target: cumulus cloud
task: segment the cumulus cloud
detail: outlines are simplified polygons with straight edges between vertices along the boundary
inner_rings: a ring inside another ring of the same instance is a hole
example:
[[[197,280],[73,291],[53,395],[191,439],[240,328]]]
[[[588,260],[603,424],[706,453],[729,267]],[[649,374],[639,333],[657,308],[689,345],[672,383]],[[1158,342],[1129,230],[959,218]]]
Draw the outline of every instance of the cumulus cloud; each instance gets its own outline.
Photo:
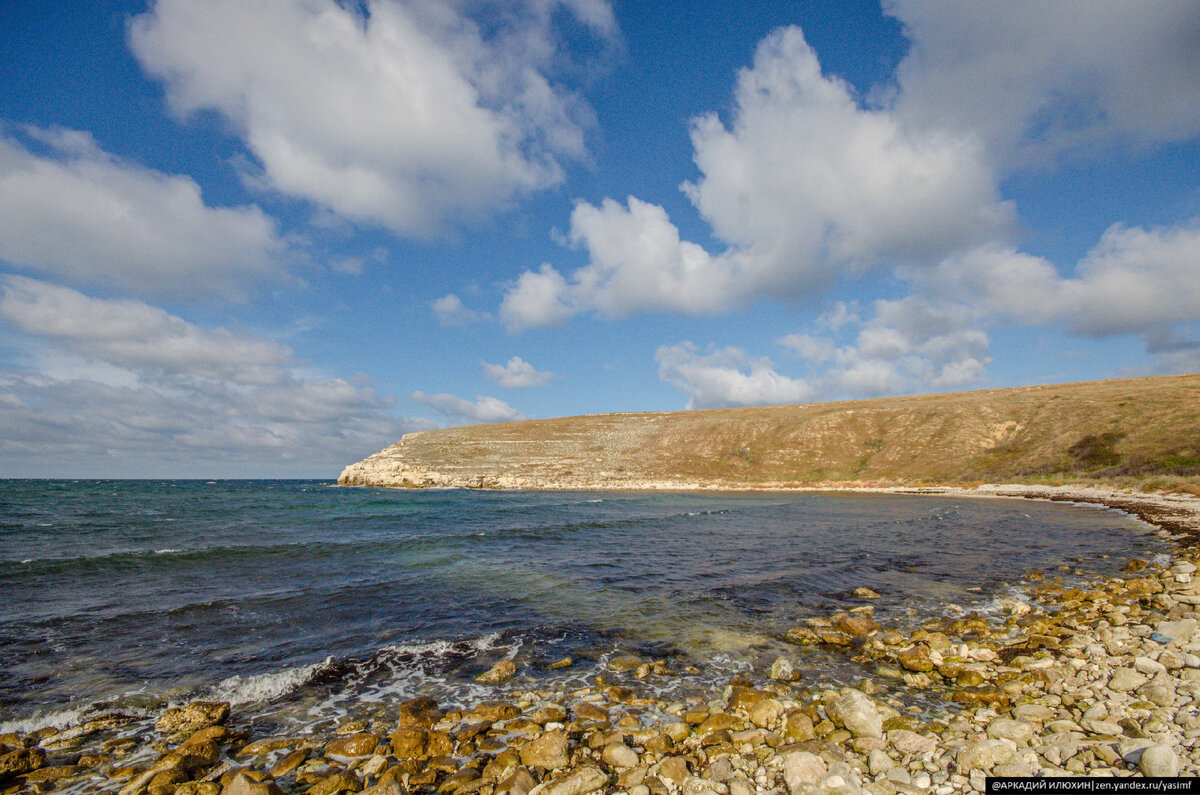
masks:
[[[732,406],[768,405],[798,403],[810,399],[815,392],[807,382],[778,374],[768,358],[752,358],[738,348],[728,347],[703,354],[689,341],[677,345],[660,347],[655,354],[660,378],[688,396],[687,409],[697,409]]]
[[[314,374],[297,362],[291,350],[274,342],[222,329],[204,329],[155,307],[135,301],[91,298],[73,290],[9,275],[0,293],[0,317],[12,328],[5,343],[23,350],[24,366],[0,370],[0,460],[5,471],[29,476],[70,474],[74,476],[335,476],[342,466],[390,443],[407,431],[433,427],[431,422],[393,415],[392,399],[376,394],[372,388]]]
[[[940,0],[888,0],[884,10],[901,20],[911,46],[897,73],[896,108],[903,119],[921,127],[936,126],[978,136],[1000,163],[1008,167],[1045,165],[1065,154],[1099,154],[1111,145],[1147,145],[1185,139],[1200,132],[1200,17],[1190,3],[1094,3],[1083,0],[1047,3],[1030,0],[989,5]]]
[[[255,206],[211,207],[204,204],[199,186],[189,177],[164,174],[104,153],[86,132],[24,128],[24,135],[0,128],[0,259],[78,284],[119,286],[139,294],[189,297],[197,294],[238,295],[253,281],[280,276],[286,247],[278,235],[275,223]]]
[[[558,46],[557,20],[563,9],[605,46],[614,40],[617,25],[605,0],[533,0],[508,4],[380,0],[345,5],[332,0],[217,0],[198,5],[188,0],[159,0],[129,25],[129,43],[145,71],[163,81],[171,107],[181,116],[212,109],[229,121],[261,166],[260,183],[354,220],[383,226],[400,234],[426,238],[444,233],[448,226],[508,206],[517,196],[561,182],[564,163],[585,158],[585,130],[593,123],[590,108],[553,76],[565,55]],[[473,7],[481,22],[466,13]]]
[[[1049,261],[997,244],[955,254],[930,271],[911,276],[920,291],[969,304],[980,321],[1043,325],[1062,324],[1074,333],[1099,337],[1138,333],[1160,339],[1172,326],[1200,321],[1200,281],[1196,277],[1200,254],[1200,222],[1150,230],[1114,224],[1075,267],[1073,276],[1063,278]]]
[[[430,394],[420,391],[413,391],[409,396],[414,400],[430,407],[450,420],[454,425],[508,422],[528,419],[525,415],[506,402],[497,398],[479,395],[474,402],[446,393]]]
[[[506,364],[501,365],[484,362],[483,366],[484,376],[507,388],[526,388],[547,386],[554,379],[554,373],[547,371],[536,371],[532,365],[518,356],[513,356]]]
[[[844,324],[847,330],[857,329],[853,339],[841,344],[832,336],[792,334],[782,338],[777,342],[808,365],[811,380],[821,396],[875,396],[965,386],[977,383],[983,376],[990,361],[987,332],[977,327],[979,319],[970,306],[910,296],[899,300],[880,300],[873,304],[874,315],[864,322],[857,318]]]
[[[730,126],[713,113],[693,120],[691,138],[701,179],[682,188],[726,248],[716,254],[683,239],[663,208],[631,197],[624,206],[608,198],[598,206],[580,202],[572,214],[569,241],[587,251],[589,263],[566,278],[548,265],[524,273],[506,295],[500,311],[511,329],[559,323],[576,313],[593,309],[613,318],[645,309],[700,314],[724,311],[763,296],[800,296],[822,290],[841,273],[856,273],[884,262],[932,262],[962,247],[981,243],[1002,232],[1011,221],[1012,206],[998,199],[994,178],[975,137],[904,126],[889,110],[864,108],[844,82],[822,74],[818,60],[797,27],[778,30],[760,43],[752,67],[739,73]]]
[[[433,301],[430,305],[437,318],[440,325],[447,326],[462,326],[488,319],[490,316],[486,313],[481,313],[466,307],[456,294],[451,293]]]

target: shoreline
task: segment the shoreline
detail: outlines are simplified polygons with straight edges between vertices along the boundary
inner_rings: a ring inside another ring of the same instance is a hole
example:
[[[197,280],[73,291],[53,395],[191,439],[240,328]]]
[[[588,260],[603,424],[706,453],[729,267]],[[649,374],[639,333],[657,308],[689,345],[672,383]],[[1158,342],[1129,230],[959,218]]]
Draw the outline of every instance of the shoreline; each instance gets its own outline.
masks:
[[[886,493],[979,498],[1022,498],[1097,504],[1124,511],[1159,528],[1176,548],[1169,564],[1071,588],[1055,587],[1053,573],[1027,577],[1026,599],[1009,600],[1003,620],[964,619],[932,621],[905,636],[873,622],[869,599],[847,613],[815,618],[787,633],[793,643],[840,648],[876,672],[854,688],[827,689],[775,669],[760,683],[737,677],[709,703],[656,704],[637,689],[637,681],[671,675],[660,660],[621,660],[606,680],[572,691],[505,691],[465,712],[441,709],[424,699],[393,705],[391,723],[353,721],[329,732],[283,738],[255,736],[221,705],[192,704],[166,710],[153,731],[132,732],[132,721],[97,715],[81,726],[0,737],[0,791],[119,791],[124,795],[211,795],[291,791],[319,795],[366,790],[375,795],[426,792],[543,795],[592,792],[743,795],[753,792],[981,792],[984,775],[1196,775],[1200,770],[1200,594],[1192,552],[1200,529],[1200,498],[1081,487],[1012,485],[959,486],[720,489],[724,491]],[[917,721],[892,694],[902,689],[943,691],[962,708],[948,720]],[[496,680],[511,678],[509,671],[493,669]]]

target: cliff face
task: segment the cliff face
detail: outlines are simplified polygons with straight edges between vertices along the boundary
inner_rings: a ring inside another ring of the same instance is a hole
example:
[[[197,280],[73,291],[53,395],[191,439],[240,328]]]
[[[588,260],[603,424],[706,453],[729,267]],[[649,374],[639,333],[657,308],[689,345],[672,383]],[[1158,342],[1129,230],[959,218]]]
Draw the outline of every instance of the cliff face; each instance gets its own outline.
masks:
[[[371,486],[566,489],[601,489],[781,487],[853,482],[901,485],[929,482],[1002,481],[1054,476],[1147,477],[1162,475],[1200,476],[1200,374],[1194,374],[862,401],[704,411],[614,414],[463,427],[409,434],[397,443],[343,470],[339,484]]]

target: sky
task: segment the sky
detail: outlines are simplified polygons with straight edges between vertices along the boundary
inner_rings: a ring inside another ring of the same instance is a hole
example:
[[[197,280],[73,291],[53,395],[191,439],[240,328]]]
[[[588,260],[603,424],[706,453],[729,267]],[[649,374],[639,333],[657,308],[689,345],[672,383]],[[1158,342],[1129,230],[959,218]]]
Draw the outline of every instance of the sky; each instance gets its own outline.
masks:
[[[10,0],[0,4],[0,477],[327,477],[413,431],[464,424],[600,413],[786,404],[1200,371],[1200,6],[1192,2],[910,0],[746,3],[609,0],[109,0],[63,4]]]

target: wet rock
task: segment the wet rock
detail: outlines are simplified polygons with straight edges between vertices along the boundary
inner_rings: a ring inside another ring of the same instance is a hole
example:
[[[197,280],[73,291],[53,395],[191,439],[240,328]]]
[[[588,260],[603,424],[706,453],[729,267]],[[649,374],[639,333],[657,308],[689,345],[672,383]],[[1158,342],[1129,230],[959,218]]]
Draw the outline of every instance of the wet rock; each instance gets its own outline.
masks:
[[[250,770],[237,773],[222,789],[221,795],[283,795],[282,789],[276,784],[274,780],[259,771]]]
[[[609,782],[608,776],[598,768],[593,766],[587,766],[579,768],[564,778],[554,780],[542,790],[540,790],[540,795],[581,795],[606,788]]]
[[[853,590],[852,594],[855,598],[862,599],[879,599],[880,595],[871,589],[866,587],[858,587]]]
[[[645,662],[637,655],[618,655],[609,660],[608,665],[609,670],[619,673],[633,671]]]
[[[498,783],[495,790],[495,795],[526,795],[537,786],[537,782],[526,768],[520,767]]]
[[[769,728],[778,724],[784,713],[784,707],[777,699],[767,698],[757,703],[747,712],[752,723],[761,728]]]
[[[859,615],[840,614],[834,617],[833,624],[834,628],[852,637],[858,637],[867,635],[880,628],[879,624],[871,618]]]
[[[560,659],[547,665],[547,670],[556,670],[568,668],[572,666],[574,662],[572,658],[568,656]]]
[[[555,770],[567,766],[569,749],[567,737],[563,731],[555,730],[544,734],[521,747],[519,752],[522,764],[532,769],[547,770]]]
[[[801,676],[799,669],[791,658],[779,656],[772,664],[769,674],[770,678],[777,681],[789,682],[799,680]]]
[[[362,783],[350,772],[340,771],[322,779],[311,787],[308,791],[308,795],[335,795],[335,793],[356,793],[362,790]]]
[[[1155,744],[1145,749],[1142,753],[1138,763],[1139,768],[1145,776],[1174,777],[1179,775],[1180,761],[1171,747],[1161,744]]]
[[[532,719],[537,723],[542,725],[553,722],[565,722],[568,717],[567,709],[558,704],[549,704],[541,706],[533,714]]]
[[[186,731],[194,731],[209,726],[223,723],[227,719],[230,712],[229,702],[211,702],[195,701],[179,707],[168,708],[154,725],[157,730],[164,733],[171,734]]]
[[[312,752],[308,749],[297,749],[287,754],[270,768],[268,772],[274,777],[278,778],[294,770],[306,761],[310,756]]]
[[[424,730],[416,728],[399,728],[391,736],[390,741],[393,755],[399,760],[427,758],[428,733]]]
[[[419,697],[399,704],[397,728],[409,727],[427,729],[431,728],[442,718],[436,700],[428,697]]]
[[[602,762],[614,768],[631,768],[637,766],[639,762],[637,753],[623,743],[615,742],[606,746],[602,753]]]
[[[46,759],[45,751],[40,748],[28,748],[12,751],[0,757],[0,781],[30,772],[44,766]]]
[[[668,757],[659,764],[658,776],[669,781],[679,784],[683,782],[690,774],[686,761],[679,757]]]
[[[513,719],[520,715],[520,710],[513,704],[502,701],[485,701],[477,705],[463,716],[465,719],[481,721],[496,722]]]
[[[882,719],[873,701],[859,691],[848,689],[838,698],[826,706],[826,713],[835,724],[845,728],[857,737],[882,737]]]
[[[485,684],[491,684],[498,685],[506,683],[516,675],[516,666],[513,661],[505,659],[498,662],[487,671],[476,676],[475,681]]]
[[[363,732],[344,737],[335,738],[326,745],[324,752],[327,756],[336,756],[353,758],[373,755],[380,740],[375,735]]]
[[[933,670],[935,666],[930,656],[930,648],[922,644],[914,644],[899,651],[897,655],[900,665],[910,671],[923,673]]]

